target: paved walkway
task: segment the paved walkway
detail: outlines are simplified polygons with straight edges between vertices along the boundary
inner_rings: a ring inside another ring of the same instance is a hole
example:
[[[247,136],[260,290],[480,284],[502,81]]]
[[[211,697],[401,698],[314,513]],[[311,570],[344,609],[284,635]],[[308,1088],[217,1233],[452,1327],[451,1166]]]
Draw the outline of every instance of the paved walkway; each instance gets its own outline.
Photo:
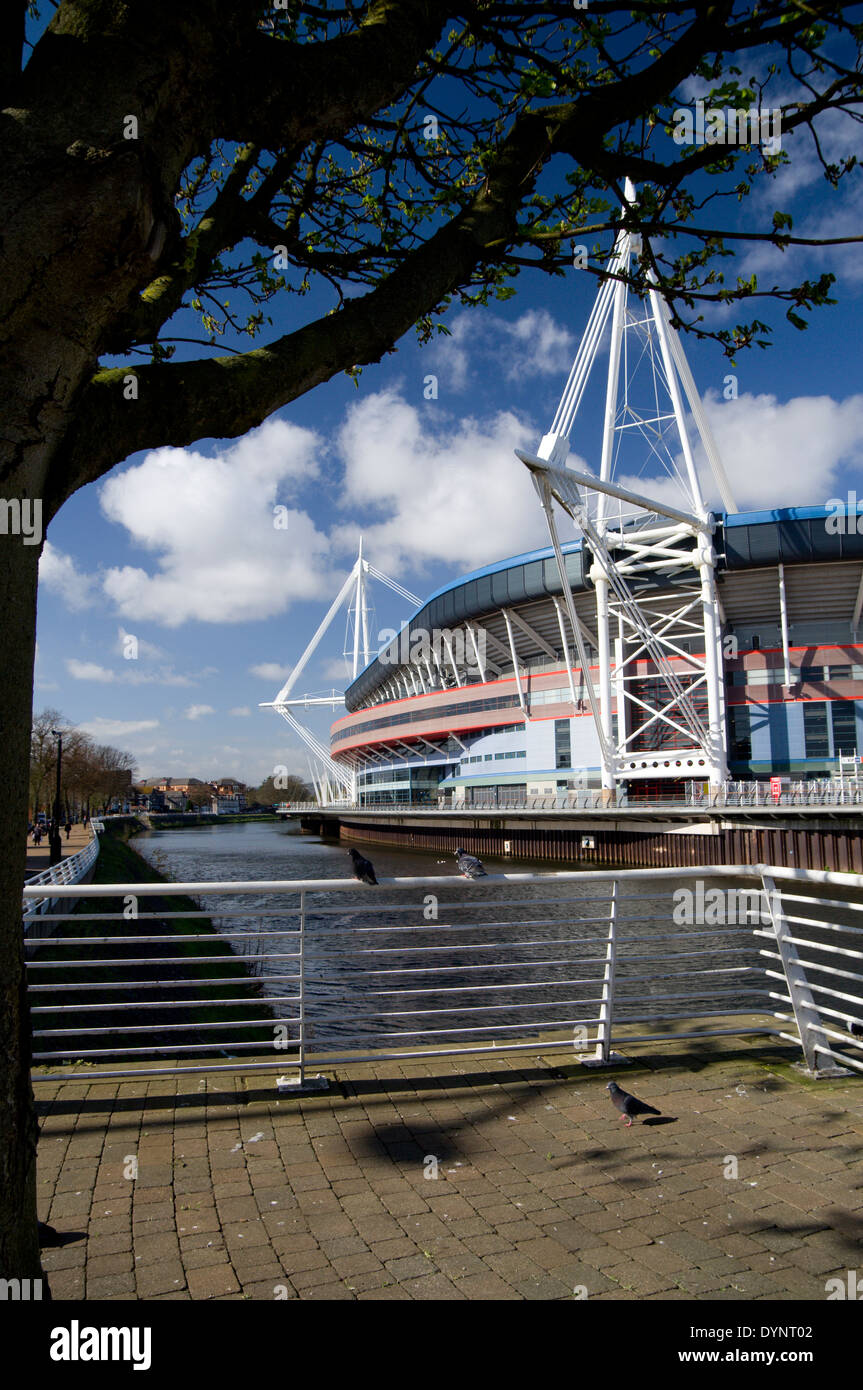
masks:
[[[36,848],[32,843],[32,836],[27,836],[27,849],[26,872],[28,876],[50,868],[50,849],[47,834],[43,834],[40,846]],[[62,857],[67,858],[85,848],[92,838],[92,833],[89,823],[86,827],[80,824],[72,825],[70,837],[67,842],[65,829],[61,829]]]
[[[573,1299],[640,1299],[825,1300],[825,1280],[863,1267],[863,1081],[857,1077],[816,1083],[799,1077],[781,1051],[734,1041],[689,1055],[683,1042],[613,1073],[621,1083],[661,1109],[664,1119],[624,1127],[604,1090],[610,1073],[582,1069],[563,1053],[548,1058],[446,1059],[337,1068],[330,1093],[277,1099],[272,1080],[248,1076],[94,1083],[83,1079],[37,1086],[43,1120],[39,1157],[40,1216],[73,1239],[43,1254],[55,1299]]]

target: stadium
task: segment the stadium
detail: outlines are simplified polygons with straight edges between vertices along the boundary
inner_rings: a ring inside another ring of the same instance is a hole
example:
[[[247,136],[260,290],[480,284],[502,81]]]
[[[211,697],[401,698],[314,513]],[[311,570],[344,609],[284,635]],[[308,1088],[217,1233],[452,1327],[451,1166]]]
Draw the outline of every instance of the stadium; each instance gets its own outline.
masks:
[[[481,567],[421,600],[387,580],[416,610],[400,630],[382,634],[376,655],[369,648],[366,576],[386,579],[360,556],[329,616],[350,591],[354,594],[353,675],[327,749],[318,743],[318,798],[360,805],[415,804],[448,807],[533,805],[537,798],[561,806],[650,800],[699,801],[732,783],[777,791],[850,775],[860,791],[858,750],[863,750],[863,651],[858,632],[863,606],[863,532],[856,495],[809,506],[747,513],[738,507],[670,312],[647,274],[643,293],[629,287],[632,261],[643,253],[639,238],[623,229],[618,236],[554,419],[535,455],[514,451],[531,476],[551,544]],[[320,636],[323,624],[273,706],[301,733],[287,696]],[[599,420],[602,436],[590,443],[591,422]]]
[[[431,595],[389,649],[379,654],[345,692],[346,714],[331,727],[331,757],[354,771],[360,804],[406,803],[505,805],[551,795],[573,801],[572,792],[602,786],[602,753],[583,675],[572,663],[561,577],[550,547],[502,561],[471,573]],[[713,517],[724,712],[722,734],[728,777],[746,782],[779,777],[802,782],[829,778],[840,760],[863,749],[863,649],[857,633],[863,607],[863,535],[828,529],[829,507],[823,506]],[[620,777],[630,798],[699,794],[709,783],[709,753],[672,724],[656,718],[628,741]],[[581,539],[562,547],[594,686],[601,680],[590,550]],[[639,701],[654,708],[666,700],[668,682],[648,655],[628,662],[617,637],[619,665],[627,671],[627,702],[612,671],[612,728],[623,743],[620,709]],[[638,596],[658,624],[687,621],[676,617],[687,596],[685,584],[653,581]],[[705,654],[702,633],[677,632],[671,666],[684,686],[695,684]],[[704,710],[703,685],[692,698],[696,709]]]

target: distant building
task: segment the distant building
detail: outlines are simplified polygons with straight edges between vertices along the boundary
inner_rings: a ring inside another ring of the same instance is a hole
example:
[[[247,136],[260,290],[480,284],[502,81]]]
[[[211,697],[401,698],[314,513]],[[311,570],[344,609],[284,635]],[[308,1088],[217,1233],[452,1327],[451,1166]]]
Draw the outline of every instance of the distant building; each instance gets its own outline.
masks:
[[[231,797],[240,795],[246,792],[247,788],[245,784],[231,777],[227,777],[222,779],[214,779],[210,784],[217,796]]]
[[[192,777],[180,777],[176,778],[162,777],[153,780],[152,785],[154,790],[165,792],[187,793],[204,788],[208,785],[199,779]]]
[[[210,809],[215,814],[229,814],[238,813],[244,810],[246,806],[246,798],[242,795],[226,796],[214,795],[210,802]]]

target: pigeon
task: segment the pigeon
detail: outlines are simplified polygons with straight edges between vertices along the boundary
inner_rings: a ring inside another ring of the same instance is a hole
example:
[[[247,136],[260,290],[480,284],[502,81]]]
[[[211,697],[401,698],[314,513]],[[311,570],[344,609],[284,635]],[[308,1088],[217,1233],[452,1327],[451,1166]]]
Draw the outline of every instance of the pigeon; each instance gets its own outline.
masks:
[[[626,1118],[628,1128],[632,1123],[632,1117],[643,1114],[659,1115],[661,1112],[641,1101],[637,1098],[621,1089],[615,1082],[611,1081],[607,1085],[606,1089],[610,1091],[613,1104],[621,1113],[621,1117]]]
[[[487,872],[479,859],[475,856],[469,854],[460,847],[455,851],[455,855],[460,873],[466,878],[473,879],[483,876],[487,876]]]
[[[371,862],[360,854],[356,849],[352,848],[348,851],[352,861],[354,876],[359,880],[370,885],[377,885],[378,881],[376,878],[374,868]]]
[[[849,1033],[853,1036],[863,1036],[863,1022],[862,1022],[853,1019],[849,1020],[848,1029]]]

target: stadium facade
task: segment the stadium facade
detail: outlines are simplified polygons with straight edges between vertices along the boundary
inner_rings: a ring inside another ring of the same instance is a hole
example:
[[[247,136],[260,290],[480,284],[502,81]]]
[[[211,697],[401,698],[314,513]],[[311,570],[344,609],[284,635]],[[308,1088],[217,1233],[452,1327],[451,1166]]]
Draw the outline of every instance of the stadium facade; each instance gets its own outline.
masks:
[[[362,804],[502,805],[553,795],[566,805],[579,791],[602,786],[601,750],[584,677],[572,660],[562,599],[564,587],[552,548],[510,558],[477,570],[433,594],[346,691],[346,714],[331,726],[331,756],[355,774],[356,799]],[[858,534],[856,510],[837,524],[835,507],[825,506],[712,517],[720,633],[724,747],[729,777],[747,781],[778,777],[807,782],[832,777],[840,759],[863,749],[863,534]],[[632,777],[623,765],[620,779],[630,798],[700,794],[708,789],[708,760],[675,725],[655,719],[629,745]],[[561,548],[594,682],[599,678],[596,603],[589,546],[582,539]],[[667,679],[647,653],[627,660],[627,697],[612,687],[611,714],[616,739],[623,743],[621,723],[634,703],[655,704]],[[659,624],[679,610],[682,580],[673,576],[641,585],[639,599]],[[683,685],[697,682],[705,642],[694,622],[689,636],[677,634],[671,665]]]
[[[319,798],[369,805],[503,806],[541,801],[574,806],[599,788],[606,804],[671,797],[695,801],[734,782],[806,783],[831,778],[842,762],[863,752],[863,519],[855,495],[814,506],[746,513],[738,506],[679,338],[638,236],[634,189],[627,180],[619,231],[556,413],[535,454],[515,453],[530,475],[551,545],[487,565],[420,600],[387,580],[416,611],[400,631],[381,634],[376,656],[369,649],[365,577],[384,578],[360,555],[339,597],[273,705],[316,754]],[[353,677],[326,749],[304,728],[291,707],[326,701],[288,696],[340,601],[354,601]]]

